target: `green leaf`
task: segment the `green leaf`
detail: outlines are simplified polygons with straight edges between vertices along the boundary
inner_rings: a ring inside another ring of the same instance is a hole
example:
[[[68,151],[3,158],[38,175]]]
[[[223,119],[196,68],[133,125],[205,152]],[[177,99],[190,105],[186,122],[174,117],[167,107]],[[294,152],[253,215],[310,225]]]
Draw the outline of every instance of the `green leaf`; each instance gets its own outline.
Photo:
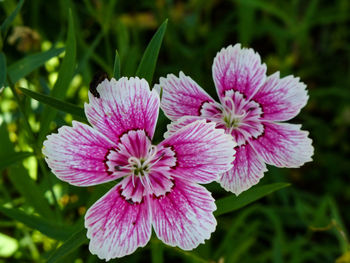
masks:
[[[33,71],[44,64],[47,61],[52,58],[57,56],[63,52],[65,48],[60,48],[56,49],[51,49],[47,51],[38,53],[37,54],[29,55],[22,59],[16,62],[8,67],[8,74],[11,81],[13,83],[17,82],[20,79],[26,76]]]
[[[19,88],[24,94],[28,96],[53,108],[73,115],[83,120],[86,120],[85,116],[84,109],[73,104],[57,99],[53,97],[38,93],[28,89],[23,88]]]
[[[273,192],[286,187],[290,185],[289,183],[275,183],[267,185],[260,186],[256,186],[244,192],[238,196],[233,196],[233,195],[220,199],[216,201],[217,209],[214,213],[215,216],[217,216],[234,211],[243,207],[269,194]]]
[[[54,213],[50,208],[48,201],[44,198],[44,193],[38,186],[35,181],[30,178],[26,169],[22,165],[12,166],[9,170],[9,175],[8,177],[18,192],[23,196],[25,200],[29,205],[33,206],[36,211],[43,217],[51,219],[55,219]]]
[[[0,212],[10,218],[18,221],[31,228],[39,231],[49,237],[53,238],[57,240],[66,240],[72,233],[74,231],[72,227],[68,226],[63,226],[56,223],[58,222],[51,222],[41,217],[27,214],[21,210],[14,208],[6,208],[0,205]]]
[[[7,32],[8,29],[12,23],[19,12],[24,2],[24,0],[20,0],[17,6],[13,12],[8,16],[2,24],[1,27],[1,32],[3,36],[5,36]]]
[[[0,159],[3,159],[10,154],[14,154],[15,153],[13,144],[11,142],[9,138],[8,130],[7,129],[6,124],[4,121],[0,126],[0,136],[1,140],[0,155]]]
[[[2,51],[0,54],[0,92],[3,87],[4,85],[5,87],[6,79],[6,73],[7,75],[6,68],[6,57]]]
[[[21,161],[26,158],[33,155],[35,153],[29,152],[17,152],[15,153],[8,154],[7,153],[6,158],[0,158],[0,171],[5,168],[20,161]]]
[[[54,215],[50,208],[47,200],[45,199],[44,194],[38,186],[29,176],[26,169],[20,164],[10,168],[8,172],[8,177],[17,190],[24,198],[26,202],[30,205],[39,213],[43,216],[47,218],[54,219]],[[9,138],[8,132],[5,124],[3,123],[0,127],[0,136],[1,140],[0,153],[0,160],[5,161],[10,156],[14,157],[16,153],[14,151],[14,147]],[[15,159],[19,157],[17,156]]]
[[[256,0],[234,0],[240,4],[249,5],[274,16],[278,18],[286,24],[288,25],[292,25],[292,21],[289,14],[285,12],[280,8],[268,1]]]
[[[146,49],[144,53],[136,73],[136,77],[137,76],[141,78],[145,78],[151,86],[153,75],[155,70],[156,64],[158,57],[159,52],[163,39],[167,26],[167,20],[165,20],[159,28],[151,40]]]
[[[93,42],[88,45],[84,43],[84,45],[80,48],[83,48],[82,52],[84,55],[78,63],[75,73],[82,73],[83,75],[84,70],[86,67],[90,58],[94,56],[94,51],[99,44],[101,40],[104,35],[104,33],[105,32],[101,31],[100,32],[95,38]]]
[[[59,70],[58,78],[51,92],[51,96],[59,99],[63,99],[69,86],[74,74],[76,65],[76,43],[73,14],[71,10],[69,10],[69,16],[68,31],[66,45],[66,53]],[[56,110],[51,108],[45,108],[41,120],[41,128],[39,133],[38,142],[40,146],[49,130],[50,124],[54,119],[56,115]]]
[[[113,75],[113,76],[117,81],[120,77],[120,59],[118,51],[116,49],[115,54],[116,52],[115,57],[114,66]]]
[[[81,229],[75,233],[70,237],[57,249],[52,253],[48,260],[48,263],[53,263],[58,262],[58,261],[71,253],[87,242],[88,240],[86,236],[86,229]]]

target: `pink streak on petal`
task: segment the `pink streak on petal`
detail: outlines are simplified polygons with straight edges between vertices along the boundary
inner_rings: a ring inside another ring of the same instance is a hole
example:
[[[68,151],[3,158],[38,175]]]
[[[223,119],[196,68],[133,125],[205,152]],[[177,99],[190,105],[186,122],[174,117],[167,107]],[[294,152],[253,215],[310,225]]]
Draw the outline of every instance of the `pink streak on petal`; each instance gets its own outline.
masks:
[[[253,49],[241,48],[241,44],[237,44],[234,46],[230,46],[221,50],[215,57],[212,68],[214,81],[220,100],[224,97],[225,91],[233,89],[233,90],[238,91],[245,95],[246,99],[250,99],[264,83],[266,76],[266,65],[261,63],[260,54],[255,53]]]
[[[139,158],[145,157],[148,153],[149,147],[151,146],[151,142],[144,131],[142,130],[139,130],[135,131],[130,131],[126,134],[123,135],[120,139],[121,144],[119,144],[120,153],[121,152],[122,152],[126,155],[133,156]]]
[[[133,200],[131,201],[136,202],[140,203],[144,196],[149,193],[147,191],[140,180],[139,177],[134,176],[134,178],[133,179],[131,175],[124,178],[121,183],[121,188],[122,190],[121,195],[127,200]]]
[[[155,86],[155,88],[159,93],[161,88],[163,89],[162,97],[161,102],[162,109],[165,113],[168,118],[174,121],[183,116],[189,115],[192,116],[196,116],[200,115],[201,106],[202,106],[204,102],[213,102],[214,100],[193,80],[189,77],[180,72],[178,77],[172,74],[168,74],[166,78],[160,78],[160,84]]]
[[[158,151],[152,162],[150,162],[150,171],[148,175],[150,181],[151,189],[151,193],[157,197],[164,195],[170,191],[173,186],[171,171],[172,172],[171,166],[172,167],[176,166],[176,161],[175,152],[169,147],[165,148],[162,146],[158,146]]]
[[[215,102],[207,102],[203,104],[201,111],[201,116],[204,118],[211,120],[222,117],[222,107],[219,103]]]
[[[46,160],[53,173],[60,179],[74,185],[81,186],[88,186],[102,183],[117,179],[119,177],[112,175],[107,171],[106,162],[106,156],[114,145],[102,134],[85,124],[73,121],[73,127],[64,126],[58,129],[58,134],[49,135],[44,143],[43,153],[46,157]]]
[[[220,184],[225,190],[230,191],[237,195],[253,186],[253,185],[257,184],[267,170],[265,163],[260,159],[248,143],[236,148],[236,154],[232,169],[222,174],[219,180]]]
[[[266,163],[280,167],[285,167],[296,168],[301,166],[305,163],[311,161],[314,150],[312,146],[312,140],[308,136],[309,132],[300,130],[301,125],[273,123],[264,122],[265,129],[264,130],[264,134],[257,139],[251,141],[252,146],[263,159]]]
[[[276,73],[268,77],[266,81],[259,91],[255,95],[253,99],[259,103],[260,103],[263,109],[263,119],[267,120],[280,121],[285,121],[295,117],[306,104],[308,99],[308,97],[305,84],[299,81],[299,79],[292,76],[288,76],[280,79],[279,72]]]
[[[164,196],[159,198],[152,197],[150,201],[153,218],[153,227],[159,239],[171,246],[177,246],[185,250],[190,250],[197,247],[201,243],[210,238],[211,233],[216,229],[216,221],[212,212],[216,210],[214,200],[209,192],[202,186],[182,180],[176,179],[174,183],[175,184],[171,192]]]
[[[169,192],[170,192],[174,184],[170,177],[170,173],[164,172],[157,170],[152,170],[149,175],[149,177],[151,184],[151,189],[152,193],[155,197],[159,197],[164,195]]]
[[[152,167],[152,171],[154,170],[161,171],[165,171],[165,170],[169,171],[170,169],[170,167],[172,167],[176,165],[176,159],[175,152],[169,147],[157,146],[157,153],[152,162],[151,163]]]
[[[234,148],[235,144],[232,139],[232,136],[225,134],[223,129],[215,129],[215,123],[207,123],[203,120],[192,123],[182,128],[162,142],[161,145],[170,147],[175,153],[177,164],[172,171],[173,176],[200,183],[208,183],[217,180],[219,174],[228,170],[233,166],[231,164],[234,158]]]
[[[167,132],[164,133],[164,138],[167,138],[172,135],[179,130],[184,127],[194,122],[194,121],[201,120],[204,118],[200,116],[184,116],[175,121],[174,121],[167,125]]]
[[[101,98],[96,98],[89,91],[89,103],[85,105],[85,113],[90,123],[114,142],[118,142],[120,136],[130,130],[142,129],[146,131],[147,135],[152,139],[158,115],[159,105],[159,97],[156,91],[150,91],[148,83],[144,79],[134,78],[128,79],[124,77],[116,81],[115,79],[105,80],[96,88]]]
[[[113,258],[122,257],[131,254],[139,247],[144,247],[149,241],[151,234],[151,216],[149,207],[147,202],[135,203],[125,200],[120,193],[120,184],[113,188],[93,205],[87,212],[85,216],[85,227],[88,229],[87,236],[90,240],[89,248],[91,253],[95,254],[101,259],[109,260]]]

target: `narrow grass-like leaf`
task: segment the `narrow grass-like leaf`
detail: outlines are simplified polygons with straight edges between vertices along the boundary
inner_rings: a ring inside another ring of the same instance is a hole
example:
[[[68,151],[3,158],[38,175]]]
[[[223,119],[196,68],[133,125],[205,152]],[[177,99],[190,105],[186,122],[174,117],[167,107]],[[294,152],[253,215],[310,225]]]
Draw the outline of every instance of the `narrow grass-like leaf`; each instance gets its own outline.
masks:
[[[102,37],[104,36],[104,32],[102,30],[95,38],[93,42],[88,44],[90,45],[89,46],[84,43],[81,48],[83,48],[82,53],[83,51],[84,55],[80,60],[76,69],[75,74],[80,73],[82,73],[83,75],[84,70],[86,67],[90,58],[94,55],[94,51],[101,41]]]
[[[7,72],[6,67],[6,57],[3,52],[0,52],[0,92],[1,90],[5,84],[6,80],[6,76]]]
[[[272,184],[254,187],[244,192],[237,197],[232,195],[218,200],[216,201],[217,209],[214,213],[216,217],[217,216],[234,211],[243,207],[269,194],[273,192],[286,187],[290,185],[289,183],[276,183]]]
[[[113,76],[117,81],[120,77],[120,59],[118,51],[116,49],[115,53],[114,68],[113,72]]]
[[[64,98],[64,97],[75,72],[76,62],[76,41],[73,16],[71,10],[69,10],[69,16],[68,31],[66,45],[66,53],[59,70],[58,78],[55,84],[51,93],[51,96],[60,99]],[[39,133],[38,142],[40,146],[47,133],[49,129],[51,121],[55,118],[56,114],[56,110],[51,108],[45,108],[41,120],[41,128]]]
[[[36,53],[38,54],[29,55],[22,59],[12,64],[8,67],[8,74],[12,83],[18,82],[17,81],[21,78],[22,78],[26,76],[33,71],[44,64],[47,61],[52,58],[57,56],[63,52],[65,48],[55,48],[44,52]]]
[[[86,229],[83,228],[72,235],[57,249],[52,253],[48,260],[48,263],[53,263],[58,262],[58,261],[71,253],[87,242],[88,240],[86,236]]]
[[[245,5],[244,3],[240,3],[237,7],[238,11],[238,33],[240,42],[244,45],[249,45],[251,41],[254,34],[255,26],[255,17],[256,9],[250,6]]]
[[[270,2],[269,1],[255,0],[234,0],[237,2],[243,4],[249,5],[258,9],[265,11],[265,12],[270,14],[273,15],[281,20],[286,24],[288,25],[292,25],[292,21],[290,15],[282,10],[283,9],[279,8]]]
[[[15,152],[17,153],[12,153],[7,155],[6,158],[1,158],[0,161],[0,171],[5,168],[20,161],[21,161],[26,158],[33,155],[35,153],[29,152]]]
[[[8,29],[12,23],[19,12],[24,2],[24,0],[20,0],[17,6],[13,12],[8,16],[2,24],[1,27],[1,32],[3,36],[5,36],[7,32]]]
[[[68,226],[63,226],[56,223],[58,222],[51,222],[39,216],[29,215],[22,211],[18,209],[14,208],[7,208],[0,206],[0,212],[10,218],[18,221],[31,228],[39,231],[49,237],[53,238],[57,240],[66,240],[72,233],[74,231],[72,227]]]
[[[0,124],[0,136],[1,140],[0,155],[0,159],[3,159],[10,154],[15,153],[13,145],[10,140],[9,137],[8,131],[5,122],[4,122]]]
[[[29,176],[26,169],[20,163],[11,167],[8,171],[8,177],[14,186],[17,191],[23,196],[25,201],[30,205],[41,215],[46,218],[54,219],[54,215],[50,208],[47,200],[45,199],[44,194],[38,186]],[[14,147],[9,138],[8,132],[5,124],[3,123],[0,127],[0,136],[1,140],[0,151],[0,160],[4,160],[11,156],[15,154]]]
[[[167,20],[165,20],[159,28],[151,40],[146,49],[144,53],[140,63],[137,70],[136,75],[137,76],[141,78],[145,78],[151,86],[152,82],[153,76],[155,70],[156,64],[158,57],[159,52],[163,39],[167,26]]]
[[[75,116],[84,120],[86,120],[85,116],[84,109],[75,105],[55,98],[44,94],[38,93],[28,89],[22,88],[19,89],[26,95],[36,100],[54,108],[55,109],[71,114]]]
[[[42,216],[49,219],[55,219],[54,213],[50,208],[48,201],[44,198],[44,193],[38,186],[29,176],[26,169],[22,165],[12,166],[9,170],[9,178],[12,183],[19,193],[24,197],[26,202],[30,205],[33,206],[36,211]]]

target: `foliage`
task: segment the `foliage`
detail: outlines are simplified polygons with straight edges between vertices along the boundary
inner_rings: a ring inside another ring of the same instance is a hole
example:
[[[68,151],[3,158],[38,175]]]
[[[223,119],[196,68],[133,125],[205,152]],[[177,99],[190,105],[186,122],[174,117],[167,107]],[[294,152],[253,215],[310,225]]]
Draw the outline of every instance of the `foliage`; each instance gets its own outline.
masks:
[[[315,147],[314,161],[299,169],[281,169],[270,167],[260,184],[237,197],[225,192],[216,183],[207,186],[217,200],[217,229],[210,240],[193,251],[186,251],[166,246],[155,238],[144,248],[116,262],[210,262],[348,262],[349,255],[350,187],[347,183],[350,167],[348,158],[350,150],[349,132],[350,120],[350,32],[348,28],[350,17],[350,4],[349,0],[271,1],[266,0],[196,1],[101,1],[46,1],[42,0],[26,1],[7,0],[0,2],[1,31],[0,42],[0,87],[5,86],[0,96],[0,262],[65,262],[100,262],[97,257],[89,253],[83,227],[83,217],[87,208],[110,188],[112,184],[83,188],[74,187],[58,180],[48,169],[41,153],[42,142],[46,136],[62,125],[70,125],[73,118],[84,122],[83,105],[87,100],[88,87],[94,73],[102,70],[115,77],[140,75],[154,85],[161,76],[182,71],[191,76],[214,97],[216,96],[211,74],[212,59],[222,47],[239,42],[258,50],[271,73],[279,70],[282,76],[293,74],[300,77],[308,86],[310,98],[308,104],[294,122],[303,124],[303,128],[310,131]],[[160,112],[155,140],[160,141],[169,120]],[[15,36],[15,27],[23,34]]]

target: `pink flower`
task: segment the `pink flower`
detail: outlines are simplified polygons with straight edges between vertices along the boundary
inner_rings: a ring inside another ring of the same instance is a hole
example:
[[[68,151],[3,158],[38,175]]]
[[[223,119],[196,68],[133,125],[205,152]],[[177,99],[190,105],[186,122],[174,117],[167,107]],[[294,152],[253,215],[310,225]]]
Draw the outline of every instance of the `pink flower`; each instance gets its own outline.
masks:
[[[194,80],[180,72],[179,77],[170,74],[165,78],[160,78],[160,84],[155,87],[158,91],[162,88],[163,92],[161,106],[168,118],[176,122],[170,125],[167,134],[168,136],[183,126],[195,120],[205,119],[216,123],[216,127],[225,129],[227,133],[232,135],[237,143],[236,150],[236,156],[231,170],[224,172],[218,180],[223,188],[237,195],[258,183],[266,170],[266,163],[280,167],[298,167],[312,160],[313,151],[312,142],[308,137],[308,132],[300,130],[300,125],[281,123],[295,117],[306,104],[308,97],[305,85],[292,75],[281,79],[278,72],[270,76],[266,76],[266,65],[261,63],[260,56],[251,49],[241,48],[240,44],[222,49],[215,57],[212,69],[213,77],[220,103],[215,102]]]
[[[118,80],[104,80],[97,88],[97,93],[89,93],[89,104],[85,104],[85,113],[92,127],[78,122],[73,122],[73,127],[61,127],[57,134],[49,135],[44,144],[43,152],[46,156],[46,160],[55,175],[62,180],[77,186],[89,186],[123,178],[119,183],[93,205],[85,214],[85,225],[90,242],[89,247],[91,252],[106,260],[131,254],[139,247],[145,246],[150,239],[152,226],[159,239],[171,246],[178,246],[185,250],[193,249],[210,237],[216,226],[216,221],[213,215],[216,206],[210,193],[197,183],[207,183],[217,180],[219,174],[231,169],[234,152],[234,143],[231,136],[226,135],[222,129],[216,129],[214,124],[203,121],[197,121],[183,127],[157,145],[152,145],[151,140],[153,136],[158,115],[160,101],[159,96],[155,90],[151,92],[145,79],[131,78],[122,78]]]

